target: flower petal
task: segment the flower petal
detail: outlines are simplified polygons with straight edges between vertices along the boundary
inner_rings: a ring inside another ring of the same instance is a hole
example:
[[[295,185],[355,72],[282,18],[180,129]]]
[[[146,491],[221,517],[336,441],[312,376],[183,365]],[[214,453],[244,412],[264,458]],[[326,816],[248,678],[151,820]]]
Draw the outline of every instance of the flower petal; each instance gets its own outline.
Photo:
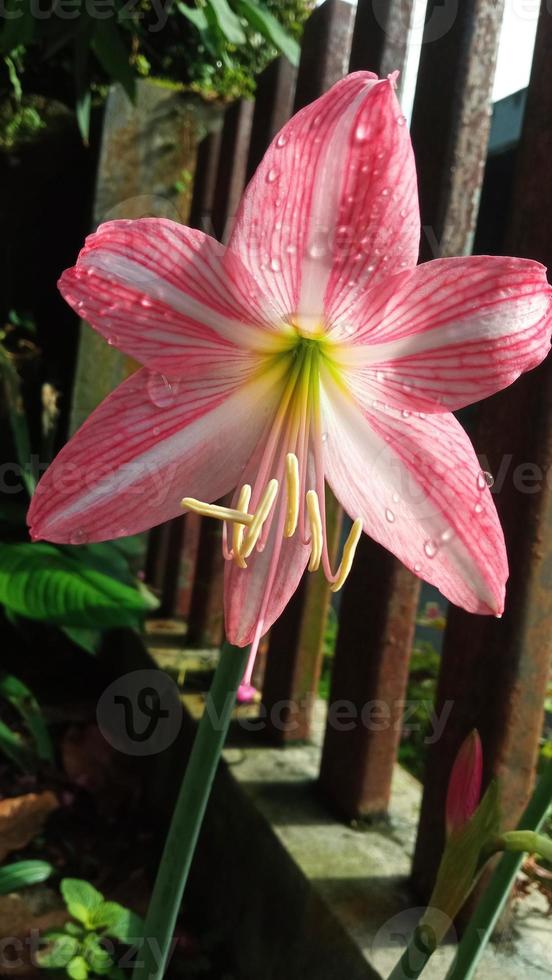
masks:
[[[234,488],[263,430],[267,417],[273,414],[281,392],[281,375],[275,371],[253,378],[237,370],[224,379],[204,377],[173,381],[142,368],[122,384],[104,401],[58,455],[41,480],[32,501],[28,517],[32,536],[58,542],[100,541],[136,533],[181,514],[181,497],[191,496],[210,502]]]
[[[323,96],[297,113],[284,127],[272,143],[244,195],[229,244],[266,291],[273,296],[281,314],[320,318],[324,314],[331,319],[349,305],[352,296],[392,273],[417,264],[420,225],[415,167],[410,138],[394,92],[393,80],[380,80],[369,72],[357,72],[337,83]]]
[[[377,411],[363,413],[347,394],[327,384],[323,392],[324,427],[327,433],[324,449],[326,477],[336,496],[352,518],[362,517],[366,532],[389,550],[418,575],[434,585],[451,601],[471,612],[500,614],[503,608],[505,585],[508,573],[503,534],[492,498],[482,476],[477,458],[467,435],[452,414],[402,418],[400,413]]]
[[[240,351],[269,349],[278,323],[278,316],[240,260],[216,241],[203,233],[166,219],[145,218],[134,220],[119,220],[106,223],[87,239],[75,266],[62,274],[58,286],[69,304],[112,344],[149,367],[177,375],[182,371],[201,370],[215,358],[234,358]]]
[[[512,383],[521,373],[537,366],[549,352],[552,327],[552,290],[546,279],[546,270],[539,263],[523,259],[481,256],[430,261],[414,271],[390,280],[381,290],[367,293],[356,309],[348,312],[355,324],[354,341],[341,356],[351,367],[351,386],[366,408],[376,398],[394,407],[434,412],[457,409],[488,396]]]

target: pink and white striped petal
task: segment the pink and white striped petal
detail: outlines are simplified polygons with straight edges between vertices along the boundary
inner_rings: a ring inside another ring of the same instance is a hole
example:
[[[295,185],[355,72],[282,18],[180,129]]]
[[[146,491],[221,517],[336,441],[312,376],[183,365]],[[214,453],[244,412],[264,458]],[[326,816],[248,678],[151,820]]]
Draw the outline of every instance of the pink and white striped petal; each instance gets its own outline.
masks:
[[[402,268],[412,267],[417,263],[420,231],[416,173],[409,133],[395,95],[393,79],[380,80],[370,72],[355,72],[336,84],[325,95],[296,114],[273,141],[243,197],[229,244],[268,294],[274,297],[281,315],[320,319],[325,315],[331,319],[347,309],[353,297]]]
[[[239,259],[216,241],[203,233],[165,218],[109,221],[88,237],[75,266],[62,274],[59,289],[71,306],[113,345],[149,367],[176,375],[204,370],[216,357],[220,360],[239,358],[245,352],[270,350],[278,328],[279,318],[270,300],[263,296],[258,285]]]
[[[552,328],[552,290],[546,279],[546,270],[539,263],[523,259],[476,256],[437,260],[419,266],[415,271],[392,279],[379,290],[368,293],[349,314],[355,329],[353,341],[341,354],[341,362],[350,366],[349,381],[351,388],[366,408],[377,401],[408,411],[440,412],[457,409],[481,399],[511,384],[520,374],[537,366],[549,353]]]
[[[329,382],[323,390],[323,422],[327,435],[323,448],[326,477],[336,496],[351,517],[362,516],[365,531],[419,576],[437,587],[448,599],[470,612],[502,614],[508,569],[503,535],[491,495],[482,476],[477,458],[467,435],[452,414],[402,418],[399,412],[373,410],[363,413],[353,400]]]
[[[32,536],[56,542],[80,543],[110,539],[137,533],[181,514],[181,497],[192,496],[210,503],[235,487],[260,437],[268,418],[273,415],[281,394],[282,379],[277,370],[255,379],[236,370],[223,378],[171,379],[143,368],[126,380],[101,404],[58,455],[41,480],[32,500],[28,518]]]

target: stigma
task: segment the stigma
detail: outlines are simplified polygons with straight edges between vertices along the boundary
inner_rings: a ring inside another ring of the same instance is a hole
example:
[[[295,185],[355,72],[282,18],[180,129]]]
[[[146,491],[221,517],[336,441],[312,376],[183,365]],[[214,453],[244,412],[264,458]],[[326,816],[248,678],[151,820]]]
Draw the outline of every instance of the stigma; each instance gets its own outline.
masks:
[[[325,537],[325,526],[322,519],[319,496],[312,488],[305,493],[304,502],[307,518],[302,532],[300,474],[298,458],[293,452],[286,455],[285,479],[286,509],[283,537],[291,538],[298,533],[305,533],[304,543],[310,546],[309,572],[317,571],[322,564],[332,591],[336,592],[342,587],[351,569],[355,553],[362,530],[362,521],[359,517],[354,521],[344,546],[341,561],[335,573],[330,568]],[[235,508],[206,503],[191,497],[184,497],[181,502],[182,507],[202,516],[215,518],[224,522],[223,547],[224,557],[243,569],[247,568],[247,560],[255,549],[262,550],[265,524],[272,519],[274,506],[280,491],[279,480],[270,479],[253,513],[248,512],[253,488],[247,483],[241,487]],[[232,529],[228,546],[228,525]]]

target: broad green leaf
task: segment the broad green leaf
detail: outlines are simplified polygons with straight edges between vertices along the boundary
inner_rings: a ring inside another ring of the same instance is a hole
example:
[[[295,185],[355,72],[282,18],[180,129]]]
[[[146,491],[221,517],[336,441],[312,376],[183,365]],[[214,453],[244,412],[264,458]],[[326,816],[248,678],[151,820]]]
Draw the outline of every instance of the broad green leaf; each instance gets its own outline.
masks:
[[[63,932],[53,931],[45,934],[45,937],[48,941],[48,945],[45,949],[41,949],[36,953],[38,965],[49,969],[64,969],[79,951],[79,941],[74,937],[72,937]]]
[[[13,612],[27,618],[51,622],[64,626],[95,629],[138,625],[146,612],[153,608],[151,594],[146,597],[139,591],[93,569],[49,544],[41,543],[19,543],[15,544],[0,544],[0,602]]]
[[[108,75],[112,80],[121,84],[132,102],[135,98],[135,92],[136,78],[130,62],[129,51],[123,40],[123,35],[113,18],[97,20],[92,39],[92,48],[98,60]]]
[[[300,47],[296,40],[290,36],[275,17],[263,5],[252,0],[239,0],[239,8],[240,12],[253,29],[257,31],[285,55],[292,64],[298,66],[300,57]]]
[[[93,932],[86,935],[82,943],[82,952],[92,972],[103,976],[108,974],[113,966],[113,960],[111,956],[103,946],[100,936]]]
[[[234,13],[227,0],[207,0],[207,10],[211,12],[217,26],[229,43],[239,45],[246,43],[246,37],[243,30],[238,16]]]
[[[67,964],[66,969],[67,975],[73,980],[87,980],[89,972],[87,962],[83,956],[76,956]]]
[[[41,709],[33,694],[20,679],[12,675],[5,674],[0,676],[0,696],[9,701],[19,712],[29,732],[33,738],[38,756],[41,760],[54,763],[54,749]]]
[[[13,863],[0,868],[0,894],[4,895],[22,888],[45,881],[50,877],[54,870],[52,866],[48,862],[39,860],[27,860]]]
[[[60,889],[70,915],[89,927],[93,913],[104,903],[103,895],[86,880],[66,878],[60,882]]]
[[[144,921],[135,913],[125,907],[119,906],[115,903],[105,903],[111,906],[118,906],[119,912],[119,918],[111,925],[106,930],[106,934],[126,944],[132,944],[143,937],[144,933]]]

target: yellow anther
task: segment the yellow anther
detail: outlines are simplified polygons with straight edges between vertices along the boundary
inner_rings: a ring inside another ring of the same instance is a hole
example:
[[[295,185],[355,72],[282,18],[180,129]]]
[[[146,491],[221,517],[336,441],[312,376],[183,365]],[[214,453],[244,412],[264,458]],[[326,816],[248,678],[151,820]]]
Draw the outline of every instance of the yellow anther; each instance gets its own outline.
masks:
[[[252,525],[254,521],[254,515],[249,514],[241,510],[228,508],[221,506],[212,504],[208,504],[191,497],[186,497],[181,500],[181,506],[202,516],[211,517],[238,523],[247,526]]]
[[[256,512],[249,523],[248,533],[243,542],[240,551],[240,557],[244,559],[250,556],[260,536],[264,524],[269,515],[271,509],[277,495],[279,486],[278,480],[272,478],[269,482],[259,504]]]
[[[292,537],[297,527],[300,501],[299,492],[300,483],[299,480],[299,466],[297,456],[293,453],[288,453],[286,459],[286,476],[287,510],[286,521],[284,531],[284,537]]]
[[[318,496],[314,490],[309,490],[306,495],[306,499],[309,521],[311,532],[311,554],[308,567],[309,572],[316,571],[319,567],[322,556],[323,546],[323,531]]]
[[[244,525],[240,523],[234,522],[232,528],[232,547],[234,560],[238,567],[245,568],[247,567],[246,563],[239,553],[242,546],[244,531]],[[237,510],[247,514],[251,496],[251,486],[245,483],[241,489],[237,503]]]
[[[343,585],[351,569],[356,549],[363,527],[362,519],[358,518],[354,522],[346,542],[344,546],[342,559],[336,574],[336,580],[331,586],[331,590],[334,592],[338,591]]]

